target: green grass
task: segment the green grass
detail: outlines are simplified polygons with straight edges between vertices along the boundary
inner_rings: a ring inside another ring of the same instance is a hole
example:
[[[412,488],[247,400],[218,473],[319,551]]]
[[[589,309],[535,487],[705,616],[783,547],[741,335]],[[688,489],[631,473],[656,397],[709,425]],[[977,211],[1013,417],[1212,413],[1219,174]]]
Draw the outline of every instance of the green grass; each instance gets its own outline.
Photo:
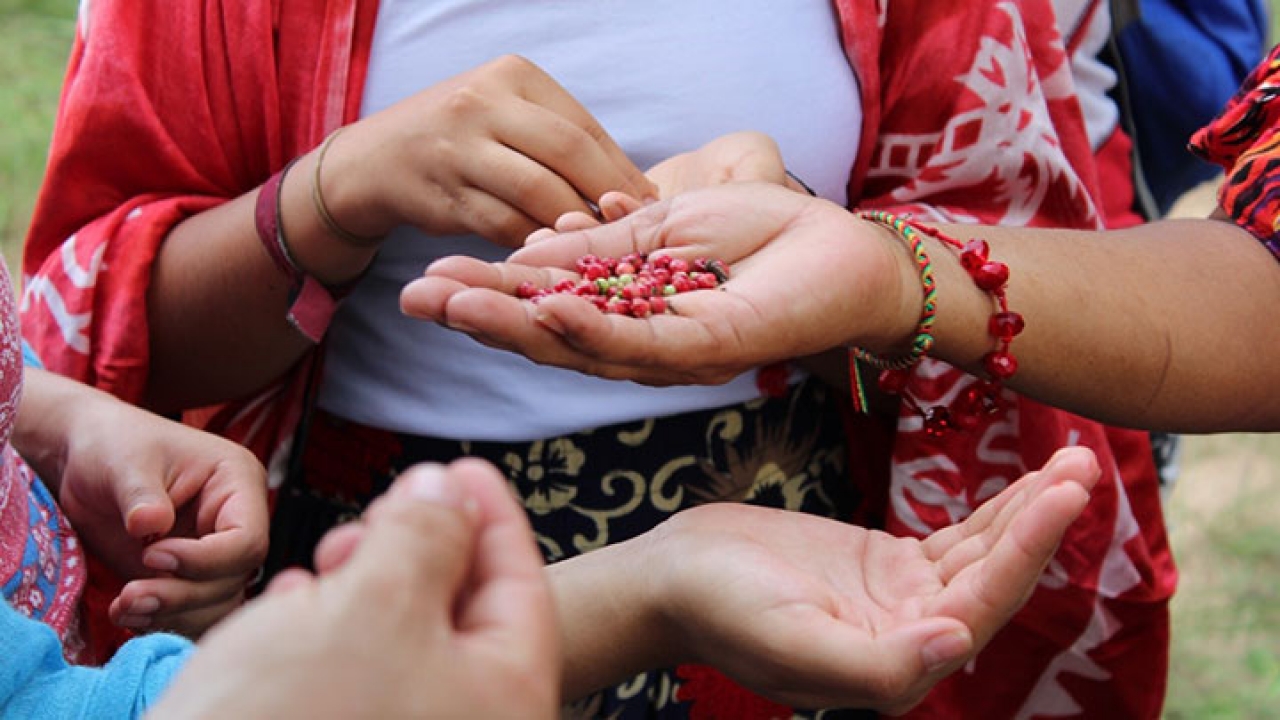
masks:
[[[73,33],[76,4],[73,0],[0,0],[0,90],[0,189],[0,250],[13,268],[19,256],[22,239],[26,232],[40,179],[44,172],[48,145],[61,82]]]
[[[1271,718],[1280,704],[1280,603],[1276,603],[1280,564],[1280,468],[1280,435],[1225,435],[1188,438],[1184,472],[1169,505],[1172,542],[1183,576],[1173,604],[1173,654],[1166,716],[1172,720],[1208,718]]]

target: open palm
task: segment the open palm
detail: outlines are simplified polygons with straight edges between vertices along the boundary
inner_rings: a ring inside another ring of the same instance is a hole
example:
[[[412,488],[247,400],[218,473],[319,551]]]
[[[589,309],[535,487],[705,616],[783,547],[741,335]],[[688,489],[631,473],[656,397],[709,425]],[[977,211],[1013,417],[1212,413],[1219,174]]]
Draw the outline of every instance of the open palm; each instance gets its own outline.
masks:
[[[743,685],[774,700],[800,707],[856,706],[903,712],[920,700],[933,685],[979,651],[1029,596],[1067,527],[1083,509],[1098,472],[1093,454],[1081,447],[1059,452],[1043,469],[1016,482],[962,522],[922,540],[896,537],[847,524],[786,511],[731,504],[706,505],[683,512],[660,528],[654,542],[679,549],[656,582],[688,590],[673,603],[671,622],[686,647],[701,649],[692,661],[713,665]]]

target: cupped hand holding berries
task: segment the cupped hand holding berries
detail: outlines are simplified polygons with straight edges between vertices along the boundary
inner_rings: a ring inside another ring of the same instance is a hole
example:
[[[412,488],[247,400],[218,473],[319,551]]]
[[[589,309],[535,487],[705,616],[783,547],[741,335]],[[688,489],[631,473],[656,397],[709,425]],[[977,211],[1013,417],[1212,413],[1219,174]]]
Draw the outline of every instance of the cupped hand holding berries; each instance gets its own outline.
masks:
[[[911,260],[894,236],[835,205],[773,184],[736,183],[687,193],[637,210],[614,223],[543,237],[512,255],[508,262],[492,264],[455,256],[438,261],[402,292],[401,307],[410,316],[436,321],[468,333],[486,344],[518,352],[538,362],[567,367],[605,377],[631,379],[654,385],[722,383],[753,367],[854,343],[873,349],[893,349],[911,338],[920,310],[920,284]],[[577,260],[585,255],[616,257],[635,252],[651,257],[664,254],[683,259],[714,258],[728,266],[730,278],[716,289],[682,293],[668,302],[670,312],[641,319],[600,312],[589,300],[561,293],[532,304],[514,295],[523,282],[547,289],[564,280],[578,281]]]

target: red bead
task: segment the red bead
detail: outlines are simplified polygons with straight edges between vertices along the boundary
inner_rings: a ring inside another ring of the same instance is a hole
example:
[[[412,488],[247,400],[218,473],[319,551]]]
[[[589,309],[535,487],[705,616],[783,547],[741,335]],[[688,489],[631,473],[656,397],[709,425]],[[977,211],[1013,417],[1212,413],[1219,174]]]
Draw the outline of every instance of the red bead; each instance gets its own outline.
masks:
[[[955,422],[958,427],[965,430],[970,430],[977,427],[984,412],[983,401],[980,393],[971,388],[959,397],[952,406]]]
[[[923,413],[924,419],[924,429],[927,434],[934,437],[941,436],[953,429],[954,425],[951,413],[948,408],[941,406],[936,406],[925,409]]]
[[[979,287],[988,292],[994,292],[1003,287],[1005,283],[1009,282],[1009,266],[1001,262],[992,261],[969,273],[973,276],[973,281]]]
[[[973,239],[966,243],[963,247],[960,254],[962,266],[971,274],[988,261],[989,253],[989,246],[984,240],[978,239]]]
[[[994,378],[1002,381],[1011,378],[1016,372],[1018,368],[1017,362],[1013,355],[1006,351],[997,351],[986,354],[983,359],[984,369]]]
[[[890,394],[900,394],[908,383],[911,374],[905,370],[888,369],[881,372],[878,377],[877,381],[877,385],[881,391]]]
[[[989,331],[991,335],[1005,342],[1010,341],[1024,330],[1025,326],[1024,320],[1020,313],[1009,311],[1003,311],[993,314],[989,322]]]

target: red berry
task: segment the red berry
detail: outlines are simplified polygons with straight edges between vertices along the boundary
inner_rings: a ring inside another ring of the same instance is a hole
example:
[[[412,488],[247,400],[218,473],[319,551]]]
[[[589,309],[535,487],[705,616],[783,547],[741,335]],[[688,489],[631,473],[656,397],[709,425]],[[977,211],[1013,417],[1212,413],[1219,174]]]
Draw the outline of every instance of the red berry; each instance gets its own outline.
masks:
[[[643,298],[638,298],[631,301],[630,305],[631,315],[637,318],[644,318],[649,316],[652,311],[651,301]]]
[[[516,297],[523,299],[530,299],[539,291],[538,287],[529,281],[524,281],[519,284],[516,290]]]

